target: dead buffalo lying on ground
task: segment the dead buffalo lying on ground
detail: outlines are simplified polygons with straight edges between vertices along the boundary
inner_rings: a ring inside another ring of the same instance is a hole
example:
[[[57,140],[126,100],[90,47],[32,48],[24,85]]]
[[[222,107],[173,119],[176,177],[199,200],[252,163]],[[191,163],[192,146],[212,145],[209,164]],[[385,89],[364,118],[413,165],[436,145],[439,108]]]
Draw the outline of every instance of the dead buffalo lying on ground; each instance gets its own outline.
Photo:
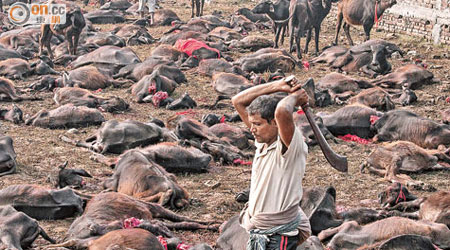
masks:
[[[105,119],[99,110],[86,107],[82,106],[75,106],[71,104],[66,104],[55,109],[48,111],[44,109],[40,111],[25,121],[25,125],[31,125],[40,127],[53,129],[62,128],[70,128],[83,127],[93,125],[99,125],[105,121]]]
[[[9,205],[4,206],[0,206],[0,248],[4,249],[4,247],[7,249],[18,249],[16,250],[28,249],[33,243],[36,238],[40,235],[46,240],[52,243],[55,243],[55,241],[47,235],[45,231],[38,225],[37,221],[31,218],[24,213],[19,212]]]
[[[403,87],[414,90],[420,88],[424,85],[432,83],[434,77],[433,73],[420,66],[414,64],[411,64],[400,67],[396,71],[376,79],[371,82],[371,84],[385,88],[395,88],[400,89]]]
[[[361,250],[370,250],[374,249],[381,250],[390,250],[394,249],[399,250],[434,250],[439,249],[432,242],[430,237],[412,234],[403,234],[405,235],[396,236],[378,244],[378,243],[368,246],[364,246],[358,249]]]
[[[398,210],[402,212],[399,216],[415,219],[426,220],[437,223],[443,223],[450,227],[450,193],[447,191],[442,191],[436,192],[427,197],[419,198],[413,195],[411,195],[407,189],[399,183],[394,183],[379,195],[381,204],[387,209],[392,210]],[[413,211],[417,211],[412,213],[403,211]]]
[[[1,77],[0,78],[0,100],[3,101],[14,101],[31,100],[35,100],[39,99],[35,97],[30,97],[19,95],[18,95],[14,84],[11,80]]]
[[[335,208],[336,190],[332,187],[318,187],[314,188],[306,188],[299,206],[300,205],[310,221],[313,234],[316,234],[327,228],[333,228],[342,224],[342,220],[335,219],[337,214]],[[238,216],[234,216],[221,226],[221,234],[217,240],[216,246],[220,249],[225,250],[244,250],[249,237],[249,234],[239,225]]]
[[[211,155],[203,153],[201,150],[193,147],[183,147],[173,143],[165,142],[139,149],[150,161],[155,162],[163,167],[169,172],[174,173],[201,173],[206,172],[212,159]],[[93,159],[97,161],[105,164],[111,167],[114,167],[121,157],[115,158],[107,158],[97,154]]]
[[[114,191],[132,196],[147,202],[156,202],[163,206],[167,205],[174,209],[181,208],[189,204],[187,191],[178,184],[174,175],[167,172],[164,168],[153,161],[148,159],[140,150],[134,149],[128,151],[120,156],[120,159],[116,165],[114,175],[104,183],[104,187]]]
[[[22,110],[16,105],[14,103],[10,109],[6,109],[0,108],[0,120],[6,120],[14,123],[17,124],[23,123],[23,114]]]
[[[87,33],[85,38],[83,38],[82,43],[85,44],[94,44],[100,47],[110,45],[115,46],[122,47],[126,45],[126,41],[123,38],[116,35],[112,34],[109,32],[93,32],[91,33]]]
[[[7,136],[1,136],[0,139],[0,176],[2,176],[15,173],[16,171],[16,154],[14,150],[12,137]]]
[[[120,87],[125,83],[113,79],[101,73],[96,67],[92,66],[84,66],[70,71],[68,75],[64,74],[62,82],[63,82],[63,86],[68,87],[76,87],[93,90],[103,89],[112,86],[116,87]]]
[[[339,73],[331,73],[326,75],[322,78],[316,83],[315,88],[319,91],[328,91],[332,99],[335,103],[342,104],[346,100],[352,96],[356,95],[362,88],[366,88],[370,87],[367,81],[363,80],[354,79]]]
[[[91,108],[96,108],[102,111],[111,112],[113,113],[116,112],[126,111],[129,107],[128,103],[127,103],[122,99],[118,97],[112,97],[106,98],[99,96],[94,95],[88,90],[76,87],[62,87],[64,88],[59,88],[54,91],[54,100],[56,104],[60,106],[71,103],[75,106],[85,106]]]
[[[166,35],[160,38],[160,42],[163,44],[167,44],[174,45],[176,41],[181,40],[186,40],[190,38],[200,41],[208,41],[208,35],[200,32],[192,31],[179,31],[181,32]]]
[[[82,188],[85,184],[85,182],[82,177],[87,177],[92,178],[92,177],[89,173],[82,169],[66,169],[68,162],[66,161],[65,163],[60,166],[59,167],[59,171],[56,186],[58,188],[63,188],[67,186],[68,186],[75,189]]]
[[[212,37],[219,38],[225,41],[238,40],[244,39],[243,38],[243,36],[239,33],[230,28],[224,27],[217,27],[208,33],[209,36]]]
[[[71,190],[67,188],[58,190],[54,190],[32,185],[12,185],[0,190],[0,205],[11,205],[17,210],[23,212],[33,218],[40,220],[53,220],[62,219],[73,216],[83,211],[82,207],[83,203],[82,199]]]
[[[141,62],[137,55],[131,49],[126,47],[122,48],[114,46],[103,46],[87,54],[81,56],[71,63],[70,67],[74,69],[80,67],[91,64],[92,65],[105,70],[107,72],[111,72],[111,76],[115,74],[119,71],[119,69],[127,65]]]
[[[121,12],[114,10],[95,10],[88,12],[85,16],[86,19],[90,21],[94,24],[107,24],[124,23],[126,19],[125,18]]]
[[[13,58],[1,61],[0,62],[0,75],[13,79],[24,79],[24,76],[28,76],[31,72],[31,68],[27,61],[24,60],[19,58]]]
[[[132,4],[125,0],[113,0],[104,4],[99,8],[102,10],[119,10],[124,11],[130,7],[132,6]]]
[[[210,127],[209,126],[209,131],[216,136],[229,143],[237,147],[242,150],[245,150],[251,148],[250,144],[249,139],[253,137],[249,131],[236,126],[233,126],[229,124],[225,123],[219,123]]]
[[[223,59],[206,59],[200,61],[199,64],[198,68],[198,72],[203,75],[212,76],[216,73],[223,72],[229,73],[233,73],[234,69],[232,64]]]
[[[154,24],[164,26],[171,25],[173,21],[180,21],[180,19],[174,11],[169,9],[159,9],[155,11],[154,20]]]
[[[349,103],[358,103],[375,109],[381,111],[388,111],[394,109],[395,109],[395,105],[390,96],[388,92],[387,92],[381,88],[377,87],[368,89],[362,91],[354,97],[350,98]]]
[[[295,126],[300,129],[304,138],[304,139],[308,146],[318,145],[317,144],[317,139],[304,113],[299,112],[301,113],[294,113],[293,115]],[[315,116],[315,120],[321,132],[326,139],[330,139],[334,138],[333,134],[326,128],[321,117]]]
[[[330,115],[321,115],[324,124],[329,131],[335,136],[351,134],[352,135],[356,135],[362,138],[371,138],[376,134],[371,128],[371,118],[376,117],[381,117],[382,113],[375,110],[371,108],[361,105],[350,105],[342,108],[336,111]]]
[[[124,220],[134,217],[134,218],[146,221],[139,226],[144,228],[157,235],[167,236],[172,234],[168,229],[180,229],[185,230],[206,229],[217,230],[218,226],[207,222],[190,219],[186,217],[178,215],[164,208],[159,204],[140,201],[124,194],[112,192],[102,193],[97,195],[89,201],[83,214],[74,221],[70,227],[67,234],[67,239],[75,241],[85,239],[94,239],[111,231],[123,228]],[[174,222],[164,222],[153,219],[157,218],[170,220]]]
[[[157,47],[153,49],[151,53],[151,57],[157,58],[161,58],[161,57],[167,60],[176,62],[177,61],[186,59],[188,56],[183,52],[170,45],[166,44],[162,44]],[[150,59],[151,58],[147,58],[146,61]]]
[[[411,142],[403,141],[398,141],[385,145],[379,146],[370,154],[368,158],[361,166],[361,172],[367,167],[369,172],[382,176],[388,181],[401,183],[407,186],[411,186],[418,189],[430,189],[431,187],[420,181],[414,181],[407,175],[404,173],[410,173],[419,172],[427,170],[435,170],[450,169],[437,163],[439,159],[443,159],[447,162],[450,162],[450,157],[444,154],[445,152],[437,150],[425,150]]]
[[[438,148],[439,145],[450,145],[450,126],[445,124],[441,124],[429,119],[421,117],[407,110],[393,110],[386,113],[372,125],[372,129],[377,133],[373,140],[378,142],[401,140],[410,141],[424,148]]]
[[[248,56],[243,57],[236,62],[241,65],[242,70],[249,72],[262,73],[268,70],[271,72],[274,72],[279,69],[284,72],[291,72],[295,68],[296,62],[294,58],[284,50],[280,49],[267,48],[261,49],[252,54]]]
[[[166,108],[170,110],[187,109],[191,109],[197,107],[197,103],[190,97],[188,93],[184,93],[181,97],[174,100],[168,104],[167,104]]]
[[[258,36],[248,36],[243,39],[239,40],[232,40],[229,45],[229,48],[232,49],[245,50],[256,51],[260,49],[269,47],[273,47],[273,41],[264,37]]]
[[[450,230],[446,225],[427,221],[415,221],[410,219],[399,217],[390,217],[364,226],[360,226],[354,221],[344,222],[340,227],[325,230],[318,234],[318,238],[322,241],[332,237],[331,241],[327,244],[330,249],[340,249],[344,250],[351,249],[356,249],[364,245],[368,245],[387,240],[393,237],[405,234],[413,234],[430,237],[433,243],[444,249],[450,248]],[[410,241],[406,244],[410,245]]]
[[[108,153],[120,154],[126,150],[141,146],[144,146],[162,141],[175,141],[177,140],[176,136],[165,128],[162,128],[153,123],[143,123],[131,120],[120,121],[113,119],[106,122],[97,130],[96,134],[86,139],[86,142],[74,141],[71,140],[66,137],[62,137],[63,140],[78,146],[89,148],[96,152],[103,153],[110,152]]]
[[[213,82],[214,89],[220,94],[228,95],[229,96],[233,96],[242,91],[252,86],[253,86],[245,77],[231,73],[226,73],[222,72],[220,73],[215,73],[212,78]]]

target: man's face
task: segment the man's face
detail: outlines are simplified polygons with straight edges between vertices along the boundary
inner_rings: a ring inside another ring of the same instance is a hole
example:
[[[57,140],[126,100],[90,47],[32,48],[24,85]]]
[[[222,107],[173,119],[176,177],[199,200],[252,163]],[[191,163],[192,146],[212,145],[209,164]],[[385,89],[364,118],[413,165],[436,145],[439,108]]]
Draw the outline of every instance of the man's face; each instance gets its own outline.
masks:
[[[274,142],[277,138],[278,134],[278,127],[277,127],[275,119],[272,119],[269,123],[266,119],[262,118],[260,114],[255,114],[253,115],[249,115],[249,121],[251,124],[251,128],[250,130],[253,135],[258,143],[265,143],[270,144]]]

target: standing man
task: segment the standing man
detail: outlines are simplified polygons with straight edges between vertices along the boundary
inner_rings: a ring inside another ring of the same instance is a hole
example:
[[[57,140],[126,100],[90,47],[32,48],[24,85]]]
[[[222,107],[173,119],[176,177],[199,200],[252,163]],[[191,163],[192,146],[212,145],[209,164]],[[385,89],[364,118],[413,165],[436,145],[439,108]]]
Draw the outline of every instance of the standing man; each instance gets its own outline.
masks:
[[[138,12],[140,13],[140,17],[143,18],[145,17],[145,5],[147,2],[147,6],[150,16],[150,22],[149,20],[150,25],[153,25],[154,23],[154,14],[155,10],[156,0],[139,0]]]
[[[233,104],[243,121],[250,129],[255,138],[256,151],[252,167],[249,201],[241,213],[240,220],[241,226],[249,232],[250,236],[246,250],[272,250],[276,249],[289,250],[294,250],[311,235],[309,220],[299,205],[303,194],[302,181],[304,174],[308,149],[300,130],[295,126],[292,115],[295,107],[307,105],[308,101],[308,96],[294,77],[293,81],[287,82],[283,79],[256,86],[241,92],[232,98]],[[278,102],[278,98],[268,95],[276,92],[285,92],[290,94]]]

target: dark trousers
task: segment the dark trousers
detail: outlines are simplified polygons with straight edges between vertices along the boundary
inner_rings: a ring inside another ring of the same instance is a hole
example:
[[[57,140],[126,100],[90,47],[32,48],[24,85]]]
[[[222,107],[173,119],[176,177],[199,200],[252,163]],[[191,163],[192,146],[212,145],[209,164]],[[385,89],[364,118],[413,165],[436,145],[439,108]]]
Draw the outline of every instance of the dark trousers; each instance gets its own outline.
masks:
[[[269,243],[267,243],[267,245],[266,249],[269,250],[294,250],[297,248],[299,239],[297,235],[295,236],[285,236],[277,234],[276,234],[269,237]]]

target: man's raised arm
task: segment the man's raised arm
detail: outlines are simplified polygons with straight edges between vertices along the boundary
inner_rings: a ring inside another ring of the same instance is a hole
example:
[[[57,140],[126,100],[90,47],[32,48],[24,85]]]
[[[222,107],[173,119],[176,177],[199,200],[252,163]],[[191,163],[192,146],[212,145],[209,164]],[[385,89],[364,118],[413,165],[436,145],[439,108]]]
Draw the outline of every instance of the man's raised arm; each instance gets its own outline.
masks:
[[[264,84],[258,85],[245,90],[239,93],[232,98],[233,105],[239,114],[242,120],[247,126],[251,130],[251,125],[248,118],[248,113],[246,107],[250,105],[252,101],[258,97],[258,96],[270,94],[277,92],[291,92],[291,86],[286,83],[283,78],[279,80],[275,81]]]

